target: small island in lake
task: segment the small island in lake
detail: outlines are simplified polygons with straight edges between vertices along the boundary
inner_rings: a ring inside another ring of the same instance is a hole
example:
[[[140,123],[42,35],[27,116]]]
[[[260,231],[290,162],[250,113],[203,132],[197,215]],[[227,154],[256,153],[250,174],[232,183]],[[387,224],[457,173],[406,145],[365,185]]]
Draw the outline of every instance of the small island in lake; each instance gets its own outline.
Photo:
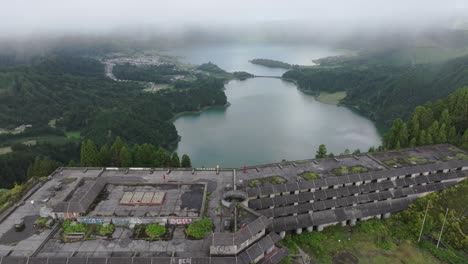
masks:
[[[256,58],[258,59],[253,59],[249,61],[250,63],[260,65],[271,68],[277,68],[290,69],[294,67],[294,65],[279,61],[275,60],[268,59],[264,59]]]

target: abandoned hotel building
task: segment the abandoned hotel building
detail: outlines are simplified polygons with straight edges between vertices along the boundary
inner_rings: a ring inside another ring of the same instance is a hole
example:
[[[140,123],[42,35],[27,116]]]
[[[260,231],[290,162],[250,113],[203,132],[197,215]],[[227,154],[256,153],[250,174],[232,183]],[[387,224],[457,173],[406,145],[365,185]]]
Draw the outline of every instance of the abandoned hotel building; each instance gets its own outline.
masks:
[[[104,263],[108,264],[127,263],[141,264],[170,263],[239,263],[277,263],[289,253],[278,243],[287,233],[318,232],[328,225],[354,225],[358,222],[373,218],[388,218],[391,213],[405,210],[412,201],[428,193],[450,188],[468,176],[468,154],[451,145],[435,145],[384,152],[365,153],[320,159],[278,163],[234,169],[216,168],[171,169],[165,168],[59,168],[45,180],[39,181],[25,195],[21,200],[2,214],[0,220],[0,264],[16,263],[81,264]],[[212,231],[207,233],[198,240],[188,234],[187,229],[190,224],[202,221],[212,222]],[[149,239],[142,231],[150,224],[165,227],[165,233],[156,239]],[[71,226],[80,225],[84,230],[65,233],[65,223]],[[96,231],[98,227],[113,226],[108,234],[103,235]]]

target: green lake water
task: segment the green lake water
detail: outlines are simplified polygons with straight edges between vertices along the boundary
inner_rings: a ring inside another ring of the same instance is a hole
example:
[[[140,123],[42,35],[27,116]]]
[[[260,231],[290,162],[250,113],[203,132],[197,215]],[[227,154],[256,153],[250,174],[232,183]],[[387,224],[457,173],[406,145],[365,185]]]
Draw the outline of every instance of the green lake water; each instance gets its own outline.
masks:
[[[190,155],[193,165],[197,167],[213,167],[218,164],[222,167],[240,167],[244,165],[251,165],[276,162],[283,160],[299,160],[313,157],[319,144],[326,144],[330,152],[341,153],[347,148],[353,150],[358,148],[365,151],[371,146],[381,145],[381,138],[375,126],[371,121],[344,107],[320,103],[311,96],[303,93],[292,83],[272,78],[255,78],[242,81],[234,80],[225,85],[229,106],[225,108],[212,108],[197,114],[186,114],[177,118],[174,123],[181,138],[177,150],[180,155],[185,153]],[[248,60],[255,58],[265,58],[276,59],[295,64],[312,64],[311,59],[340,54],[330,49],[300,46],[275,46],[263,44],[264,45],[218,45],[175,50],[171,51],[172,55],[178,55],[185,61],[198,64],[210,61],[229,71],[244,70],[257,75],[282,75],[284,69],[272,69],[248,63]]]

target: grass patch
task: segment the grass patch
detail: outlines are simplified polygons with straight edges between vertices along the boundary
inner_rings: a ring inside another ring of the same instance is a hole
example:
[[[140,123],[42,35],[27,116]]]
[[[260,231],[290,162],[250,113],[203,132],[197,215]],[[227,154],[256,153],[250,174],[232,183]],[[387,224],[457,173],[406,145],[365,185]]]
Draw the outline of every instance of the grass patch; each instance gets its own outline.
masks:
[[[351,172],[354,173],[361,173],[366,172],[369,170],[366,167],[359,165],[355,166],[354,165],[351,169]]]
[[[398,160],[396,159],[391,159],[383,161],[384,164],[392,166],[397,164],[398,162]]]
[[[289,249],[291,254],[297,254],[299,247],[311,256],[315,263],[335,263],[334,257],[344,253],[351,254],[358,259],[359,263],[426,263],[431,264],[440,263],[436,258],[413,242],[404,240],[400,241],[393,238],[389,233],[391,232],[388,227],[383,221],[377,220],[368,220],[370,221],[361,222],[355,227],[346,227],[336,226],[328,227],[322,232],[307,232],[300,235],[290,235],[280,242],[281,244]]]
[[[317,173],[313,172],[306,172],[308,173],[303,173],[305,174],[301,175],[303,179],[304,178],[307,182],[308,181],[314,180],[319,178]]]
[[[278,184],[282,184],[287,183],[287,179],[282,176],[272,176],[270,177],[260,178],[249,180],[248,185],[252,188],[256,187],[260,187],[264,185],[265,183],[269,183],[274,185]]]
[[[457,158],[465,160],[468,160],[468,155],[463,153],[457,153],[456,155],[456,159]]]
[[[186,229],[185,230],[185,234],[191,239],[202,239],[208,234],[212,232],[214,226],[210,218],[204,217],[203,219],[195,221],[188,225]]]
[[[340,92],[332,93],[320,92],[320,94],[317,98],[317,101],[322,102],[320,103],[335,105],[339,104],[341,100],[342,100],[347,96],[347,92],[345,91]]]
[[[74,139],[78,139],[78,141],[81,137],[81,132],[79,131],[69,131],[65,133],[66,137],[69,138]]]
[[[429,163],[429,160],[425,158],[409,157],[407,158],[406,158],[403,160],[407,163],[414,164],[425,164]]]
[[[383,163],[390,166],[394,166],[400,164],[425,164],[429,163],[429,160],[425,158],[409,157],[407,158],[396,158],[383,161]]]
[[[340,176],[345,175],[349,173],[349,169],[346,167],[344,166],[340,166],[342,167],[332,169],[331,172],[335,174],[336,176]]]

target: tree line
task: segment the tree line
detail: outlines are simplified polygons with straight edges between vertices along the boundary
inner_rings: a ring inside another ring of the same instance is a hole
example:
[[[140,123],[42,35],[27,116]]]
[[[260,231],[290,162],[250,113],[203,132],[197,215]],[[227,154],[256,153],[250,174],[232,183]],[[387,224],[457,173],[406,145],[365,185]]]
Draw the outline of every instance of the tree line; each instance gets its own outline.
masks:
[[[341,63],[330,67],[322,66],[292,69],[284,74],[283,78],[295,81],[301,89],[311,93],[347,91],[347,96],[340,103],[356,110],[381,124],[389,127],[394,119],[399,117],[405,119],[409,117],[415,106],[424,104],[428,101],[443,98],[458,88],[468,85],[468,56],[452,59],[442,63],[411,65],[391,65],[385,62],[392,58],[383,54],[381,58],[368,58],[362,61],[359,56],[350,60],[350,63]],[[381,61],[377,64],[369,62],[374,59]]]
[[[123,142],[120,137],[116,137],[112,145],[103,144],[99,149],[91,139],[85,139],[81,145],[80,156],[80,166],[85,167],[105,167],[109,166],[122,167],[170,167],[177,168],[182,167],[187,168],[191,167],[191,161],[189,156],[184,154],[181,160],[177,153],[173,151],[172,155],[161,147],[157,148],[154,145],[146,143],[141,145],[138,144],[130,145]],[[71,163],[72,166],[77,164]]]
[[[387,149],[397,149],[401,148],[444,143],[448,143],[456,145],[468,151],[468,86],[457,90],[445,98],[434,102],[429,102],[422,106],[416,107],[413,113],[407,122],[399,118],[395,119],[389,131],[384,137],[383,146]]]

